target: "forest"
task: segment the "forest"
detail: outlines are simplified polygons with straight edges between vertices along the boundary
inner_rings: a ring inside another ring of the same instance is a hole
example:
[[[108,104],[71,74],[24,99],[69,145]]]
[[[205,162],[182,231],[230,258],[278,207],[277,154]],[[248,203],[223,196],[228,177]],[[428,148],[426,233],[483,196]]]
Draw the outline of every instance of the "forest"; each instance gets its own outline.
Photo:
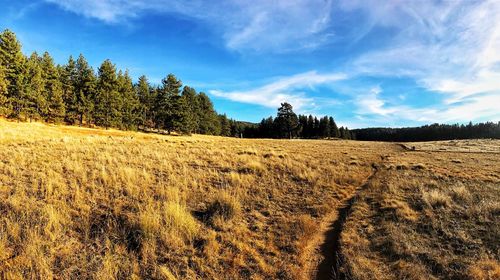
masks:
[[[394,128],[373,128],[357,129],[353,130],[357,140],[372,141],[395,141],[399,142],[412,141],[431,141],[442,140],[465,139],[484,139],[489,138],[496,139],[500,139],[500,122],[494,123],[495,122],[475,123],[470,122],[466,125],[460,124],[447,125],[449,124],[435,124],[418,127]]]
[[[22,53],[21,45],[14,32],[5,29],[0,35],[0,116],[25,121],[43,121],[51,123],[62,123],[128,130],[154,131],[159,133],[204,134],[250,138],[288,138],[323,139],[334,138],[379,141],[423,141],[478,138],[500,138],[500,123],[483,123],[463,125],[453,125],[437,124],[411,128],[369,128],[350,131],[347,127],[338,127],[332,116],[317,117],[310,115],[296,115],[291,104],[282,103],[275,117],[264,118],[257,124],[230,119],[224,114],[217,113],[208,95],[182,83],[174,74],[169,74],[162,80],[160,85],[151,84],[146,76],[141,76],[135,84],[128,71],[118,70],[110,60],[105,60],[95,72],[81,53],[76,59],[71,55],[65,65],[56,64],[47,51],[40,55],[34,51],[28,58]]]
[[[185,85],[173,74],[167,75],[159,85],[152,85],[146,76],[141,76],[135,84],[127,71],[117,70],[115,64],[106,59],[95,72],[81,53],[76,59],[70,56],[66,65],[56,65],[53,59],[47,51],[41,55],[35,52],[28,57],[21,52],[21,44],[11,30],[4,30],[0,35],[0,116],[26,121],[43,121],[51,123],[62,123],[128,130],[139,130],[187,134],[193,133],[228,136],[241,135],[244,125],[216,112],[209,97],[203,92],[198,93],[194,88]]]

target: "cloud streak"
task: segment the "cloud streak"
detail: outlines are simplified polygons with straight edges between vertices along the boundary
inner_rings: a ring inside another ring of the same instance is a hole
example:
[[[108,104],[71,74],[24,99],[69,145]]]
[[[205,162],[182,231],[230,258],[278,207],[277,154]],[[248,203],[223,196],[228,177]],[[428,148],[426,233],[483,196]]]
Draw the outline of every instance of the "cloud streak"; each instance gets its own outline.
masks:
[[[496,108],[500,102],[500,22],[500,1],[446,1],[442,2],[424,1],[407,1],[402,6],[391,1],[378,5],[365,5],[358,1],[351,1],[343,8],[350,9],[364,9],[375,6],[374,11],[366,10],[373,22],[373,27],[382,26],[398,29],[397,35],[391,39],[389,47],[365,53],[355,59],[351,66],[354,71],[362,75],[389,77],[408,77],[413,79],[426,90],[441,95],[444,99],[442,103],[425,108],[414,108],[409,104],[400,106],[390,107],[376,95],[364,95],[369,99],[359,102],[360,110],[389,118],[417,119],[424,122],[435,121],[463,121],[490,118],[496,120],[500,119],[500,111]]]
[[[308,97],[304,91],[305,89],[314,87],[320,85],[330,84],[337,81],[344,80],[348,77],[341,73],[318,74],[315,70],[305,73],[278,79],[275,81],[254,89],[245,91],[234,91],[226,92],[219,90],[213,90],[209,91],[210,94],[235,101],[245,103],[255,104],[271,108],[277,108],[283,102],[287,102],[293,104],[295,109],[300,110],[307,110],[316,105],[315,98]]]
[[[284,52],[302,49],[312,49],[322,45],[330,35],[327,31],[330,21],[333,0],[283,0],[277,1],[259,0],[251,1],[229,0],[213,1],[193,0],[189,1],[185,0],[83,0],[45,0],[45,1],[59,6],[68,11],[83,15],[89,18],[95,18],[110,24],[121,24],[150,12],[178,15],[200,21],[214,29],[223,38],[228,49],[239,51]]]

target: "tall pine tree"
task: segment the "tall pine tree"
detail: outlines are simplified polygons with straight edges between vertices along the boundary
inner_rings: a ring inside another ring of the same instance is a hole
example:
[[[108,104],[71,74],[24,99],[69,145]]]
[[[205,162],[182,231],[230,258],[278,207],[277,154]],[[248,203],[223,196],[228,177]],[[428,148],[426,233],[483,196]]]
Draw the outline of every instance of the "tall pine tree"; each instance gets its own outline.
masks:
[[[220,116],[219,114],[220,126],[221,127],[220,134],[222,136],[231,136],[231,125],[229,119],[228,119],[226,114],[221,114]]]
[[[293,111],[293,106],[286,102],[281,104],[281,106],[278,110],[276,121],[278,130],[281,132],[281,137],[286,137],[292,139],[299,126],[298,119],[297,115]]]
[[[191,132],[197,133],[199,129],[199,113],[198,115],[199,105],[196,90],[188,86],[183,87],[182,95],[183,101],[185,105],[185,115],[184,124],[186,129],[189,133],[193,133]]]
[[[63,93],[58,71],[51,56],[46,51],[43,55],[41,60],[42,76],[44,80],[44,94],[43,94],[47,101],[48,108],[46,116],[46,120],[50,122],[58,122],[62,121],[65,115],[65,106],[63,98]]]
[[[115,127],[119,125],[121,116],[121,104],[118,91],[118,86],[116,68],[114,64],[108,59],[103,62],[99,68],[98,72],[97,91],[96,89],[95,105],[93,117],[96,124],[105,127],[106,129],[110,127]]]
[[[132,80],[127,69],[124,74],[118,76],[118,91],[119,91],[122,103],[121,110],[121,121],[122,127],[128,130],[136,130],[141,118],[141,115],[139,99],[135,92]]]
[[[75,89],[77,82],[77,70],[76,63],[72,56],[70,56],[67,64],[60,68],[60,77],[63,94],[63,99],[66,106],[66,110],[65,121],[73,125],[79,119],[78,108],[78,96]]]
[[[165,130],[169,133],[176,130],[178,131],[183,130],[182,124],[185,107],[180,95],[180,89],[182,86],[182,82],[176,78],[174,74],[170,74],[162,80],[162,85],[159,91],[156,102],[156,124],[161,128]]]
[[[76,62],[76,80],[74,88],[74,106],[75,104],[74,110],[78,117],[81,126],[85,120],[89,125],[91,122],[93,117],[96,97],[97,80],[95,76],[94,70],[90,67],[88,63],[82,54],[80,54]]]
[[[330,133],[330,137],[338,138],[340,137],[340,133],[336,123],[335,122],[333,118],[334,117],[330,117],[329,119]]]
[[[199,133],[203,134],[220,135],[220,124],[218,116],[213,107],[213,103],[209,100],[211,99],[204,93],[202,92],[197,95],[198,111],[199,129]]]
[[[24,112],[29,119],[37,119],[45,118],[48,113],[48,104],[47,99],[45,95],[45,82],[43,76],[41,65],[41,59],[35,51],[28,59],[26,65],[26,77],[25,81],[26,95],[25,100]]]
[[[5,71],[2,65],[0,65],[0,116],[6,116],[8,112],[7,111],[7,97],[8,91],[7,93],[8,84],[7,80],[5,76]]]
[[[24,70],[26,58],[21,51],[21,45],[13,32],[7,29],[0,33],[0,64],[4,70],[5,78],[7,82],[7,101],[4,105],[3,110],[9,115],[19,118],[24,105],[24,97],[25,93],[24,76],[25,70]]]
[[[151,128],[153,127],[153,121],[154,123],[153,116],[154,92],[150,85],[146,76],[142,75],[139,79],[135,87],[136,93],[138,97],[139,101],[139,105],[140,119],[141,123],[144,128],[146,127]]]

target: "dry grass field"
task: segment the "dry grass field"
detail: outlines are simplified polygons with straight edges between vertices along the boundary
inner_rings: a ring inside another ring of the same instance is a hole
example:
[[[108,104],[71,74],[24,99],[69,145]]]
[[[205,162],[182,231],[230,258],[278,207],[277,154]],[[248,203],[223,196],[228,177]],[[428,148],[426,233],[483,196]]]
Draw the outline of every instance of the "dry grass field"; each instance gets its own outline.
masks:
[[[184,137],[28,123],[16,123],[0,119],[0,279],[324,279],[331,276],[361,279],[404,279],[455,278],[499,279],[500,207],[499,203],[500,161],[489,153],[434,152],[428,149],[409,151],[396,144],[347,141],[295,140],[257,140],[202,136]],[[332,263],[340,263],[340,268],[332,269]]]
[[[464,140],[405,144],[406,146],[415,147],[415,151],[405,151],[394,157],[387,158],[364,189],[358,193],[341,235],[341,249],[340,258],[343,265],[340,269],[344,278],[365,279],[500,279],[500,172],[499,141],[487,140]]]

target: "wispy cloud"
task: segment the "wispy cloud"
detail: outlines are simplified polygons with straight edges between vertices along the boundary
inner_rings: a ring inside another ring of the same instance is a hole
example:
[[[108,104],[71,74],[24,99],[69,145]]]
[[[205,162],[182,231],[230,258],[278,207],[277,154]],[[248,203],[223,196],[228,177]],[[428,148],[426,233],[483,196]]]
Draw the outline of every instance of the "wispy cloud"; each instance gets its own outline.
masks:
[[[472,120],[478,120],[482,121],[487,120],[500,120],[500,113],[498,109],[498,104],[500,104],[500,96],[495,93],[472,96],[459,103],[450,106],[449,104],[438,104],[421,108],[417,108],[407,104],[397,105],[391,104],[381,97],[382,90],[379,86],[371,89],[365,94],[359,95],[354,103],[357,108],[356,113],[359,119],[365,120],[369,119],[371,124],[377,123],[383,126],[391,125],[397,123],[402,123],[403,120],[420,122],[424,123],[443,122],[449,123],[454,122],[460,122]]]
[[[306,95],[305,90],[320,85],[328,84],[337,81],[346,79],[348,77],[341,73],[318,74],[315,70],[308,72],[280,79],[260,87],[245,91],[234,91],[226,92],[219,90],[213,90],[209,91],[212,95],[229,99],[234,101],[259,105],[272,108],[278,108],[281,102],[288,102],[292,104],[296,110],[307,110],[317,105],[315,98]]]
[[[367,11],[377,24],[399,29],[397,35],[392,39],[389,47],[366,53],[357,58],[352,65],[354,71],[367,75],[392,77],[399,76],[410,77],[427,90],[444,96],[443,103],[421,109],[408,105],[391,108],[385,107],[383,101],[375,95],[359,104],[368,112],[388,117],[392,112],[401,118],[416,119],[423,121],[460,121],[482,119],[489,117],[493,119],[500,119],[500,111],[494,108],[500,104],[500,43],[500,1],[406,1],[404,5],[389,1],[380,5],[373,12]],[[365,9],[365,6],[354,0],[347,7],[351,9]]]
[[[177,14],[186,17],[196,19],[213,28],[224,40],[227,48],[239,51],[260,51],[283,52],[301,49],[314,48],[325,42],[330,35],[327,29],[329,25],[333,0],[282,0],[278,1],[258,0],[253,1],[225,0],[217,1],[189,0],[44,0],[47,2],[55,4],[69,11],[91,18],[95,18],[111,24],[120,24],[141,16],[148,12]]]

